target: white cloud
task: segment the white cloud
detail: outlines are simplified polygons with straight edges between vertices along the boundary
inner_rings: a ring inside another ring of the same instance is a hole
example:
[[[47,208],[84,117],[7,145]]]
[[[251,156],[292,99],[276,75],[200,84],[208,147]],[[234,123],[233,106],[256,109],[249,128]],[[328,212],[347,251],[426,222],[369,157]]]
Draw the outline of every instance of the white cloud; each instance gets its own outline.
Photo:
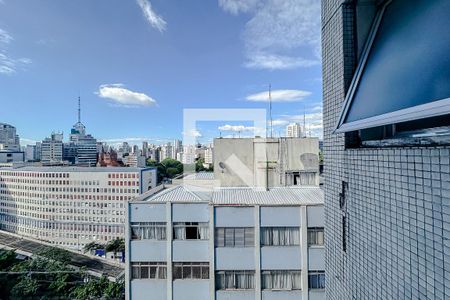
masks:
[[[12,36],[6,31],[0,28],[0,74],[9,75],[15,74],[19,69],[24,69],[26,65],[30,64],[32,63],[31,59],[27,58],[15,58],[10,56],[7,51],[7,46],[14,40]]]
[[[272,102],[288,102],[301,101],[306,97],[311,95],[311,92],[302,90],[291,90],[287,89],[285,90],[275,90],[271,91]],[[253,94],[246,97],[246,101],[259,102],[269,102],[269,91],[265,91],[259,93]]]
[[[144,16],[151,26],[161,32],[165,31],[167,25],[166,21],[153,10],[151,4],[148,0],[137,0],[137,2],[141,9]]]
[[[251,53],[251,55],[248,55],[248,59],[245,65],[247,68],[256,69],[282,70],[294,69],[300,67],[308,67],[320,64],[318,60],[305,59],[301,57],[293,57],[281,55],[262,53]]]
[[[252,17],[246,24],[242,35],[245,45],[245,53],[247,61],[244,65],[249,68],[274,70],[278,69],[282,70],[313,66],[320,63],[320,19],[320,1],[316,0],[228,0],[219,0],[220,7],[225,11],[235,15],[241,12],[251,13]]]
[[[40,142],[32,139],[24,138],[20,138],[20,142],[21,146],[32,145],[37,144],[35,143]]]
[[[275,126],[284,126],[289,124],[289,121],[281,119],[276,119],[272,120],[272,125]],[[270,126],[270,121],[268,123]]]
[[[105,84],[100,86],[98,91],[96,93],[99,97],[109,99],[113,101],[117,105],[125,107],[150,106],[156,105],[156,100],[145,94],[144,93],[136,92],[127,89],[121,84]]]
[[[2,43],[9,44],[13,39],[13,37],[6,31],[0,28],[0,42]]]
[[[233,125],[225,124],[227,125],[219,126],[217,130],[224,131],[243,132],[246,131],[255,131],[256,129],[256,128],[252,126],[237,125]]]
[[[242,13],[246,13],[252,11],[260,2],[260,0],[219,0],[219,6],[225,11],[233,15],[237,15],[242,12]]]
[[[185,137],[193,137],[195,138],[202,137],[202,135],[200,131],[193,129],[187,132],[182,132],[182,135]]]

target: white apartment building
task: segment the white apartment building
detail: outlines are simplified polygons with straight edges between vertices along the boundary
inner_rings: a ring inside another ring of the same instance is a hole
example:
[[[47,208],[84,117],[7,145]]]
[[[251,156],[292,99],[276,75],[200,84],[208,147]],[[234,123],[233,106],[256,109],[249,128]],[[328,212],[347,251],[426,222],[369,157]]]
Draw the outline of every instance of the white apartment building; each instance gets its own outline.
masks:
[[[300,124],[298,123],[291,123],[286,126],[286,137],[291,137],[298,138],[303,137],[302,129]]]
[[[325,299],[324,233],[323,192],[317,187],[281,187],[268,190],[251,188],[223,188],[209,189],[184,185],[165,190],[152,195],[143,195],[134,201],[128,203],[126,234],[126,299],[211,300],[261,300]]]
[[[187,145],[189,146],[183,146],[183,153],[181,162],[184,164],[194,164],[196,159],[196,150],[195,146],[191,145]]]
[[[93,241],[104,243],[112,239],[124,236],[125,209],[128,201],[156,186],[156,169],[151,168],[89,167],[37,167],[25,166],[23,167],[10,167],[0,168],[0,229],[41,240],[72,249],[80,249],[86,244]]]

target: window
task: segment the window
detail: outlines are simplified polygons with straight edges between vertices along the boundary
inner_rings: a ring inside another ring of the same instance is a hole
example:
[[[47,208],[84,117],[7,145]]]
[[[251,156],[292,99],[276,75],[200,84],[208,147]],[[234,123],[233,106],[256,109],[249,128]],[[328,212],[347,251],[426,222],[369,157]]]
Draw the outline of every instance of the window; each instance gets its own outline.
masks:
[[[131,262],[132,272],[132,279],[167,279],[167,268],[165,262]]]
[[[301,290],[301,270],[272,270],[270,271],[262,271],[262,289],[277,290]]]
[[[205,222],[174,222],[173,227],[173,240],[205,240],[209,239],[209,223]]]
[[[254,228],[250,227],[231,227],[229,228],[216,228],[215,243],[216,247],[253,247],[255,242],[254,241]]]
[[[261,245],[266,246],[291,246],[300,244],[300,236],[299,227],[261,227]]]
[[[209,279],[209,263],[205,262],[182,262],[178,263],[173,263],[173,279]]]
[[[166,240],[166,222],[131,222],[131,227],[132,239],[135,240],[149,239],[158,240]]]
[[[450,19],[448,15],[450,4],[447,0],[419,1],[413,5],[407,0],[386,1],[380,8],[379,14],[374,22],[367,49],[361,56],[362,60],[358,67],[346,98],[343,111],[340,117],[337,130],[341,132],[351,131],[445,115],[450,114],[450,85],[448,85],[448,70],[450,66],[450,61],[447,57],[450,50],[450,40],[442,37],[442,28],[450,28]],[[412,47],[412,45],[421,45],[421,47]]]
[[[309,271],[308,274],[308,285],[309,289],[324,289],[325,287],[325,271]]]
[[[255,271],[241,271],[216,271],[216,290],[227,290],[250,289],[254,289],[255,283]]]
[[[323,246],[324,244],[324,228],[322,227],[311,227],[313,228],[308,228],[308,246]]]

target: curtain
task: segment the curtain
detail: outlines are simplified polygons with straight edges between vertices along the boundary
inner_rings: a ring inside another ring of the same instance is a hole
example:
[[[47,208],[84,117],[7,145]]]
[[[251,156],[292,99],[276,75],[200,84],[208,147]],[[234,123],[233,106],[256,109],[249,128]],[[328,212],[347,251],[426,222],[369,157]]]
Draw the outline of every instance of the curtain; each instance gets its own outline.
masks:
[[[298,227],[262,227],[261,230],[261,244],[268,246],[283,246],[300,245],[300,236]]]
[[[267,271],[263,273],[262,280],[262,285],[264,289],[282,290],[286,290],[301,289],[301,275],[300,271]]]
[[[186,240],[186,231],[185,227],[174,227],[173,229],[174,235],[174,239]]]
[[[149,224],[136,225],[132,225],[131,229],[132,233],[132,238],[135,239],[148,239],[165,240],[166,238],[166,228],[164,224],[154,223],[147,223]]]
[[[206,226],[202,226],[198,227],[199,236],[201,240],[205,240],[209,239],[209,228]]]

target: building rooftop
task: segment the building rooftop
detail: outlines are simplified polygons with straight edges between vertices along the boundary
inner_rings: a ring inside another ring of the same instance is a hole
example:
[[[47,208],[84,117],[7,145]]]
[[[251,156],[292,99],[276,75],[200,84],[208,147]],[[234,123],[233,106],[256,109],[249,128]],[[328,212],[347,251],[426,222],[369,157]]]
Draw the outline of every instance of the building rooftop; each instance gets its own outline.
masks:
[[[31,172],[139,172],[146,169],[154,169],[152,168],[126,167],[88,167],[66,166],[29,166],[17,165],[19,166],[5,167],[0,167],[0,170],[28,171]]]
[[[204,202],[216,205],[281,205],[316,205],[323,204],[324,198],[323,191],[318,187],[280,187],[272,188],[267,191],[264,189],[245,187],[238,187],[214,188],[210,189],[187,185],[179,185],[168,189],[164,189],[159,192],[151,194],[144,194],[133,201],[137,203],[143,201],[161,203],[172,202],[181,203]]]

